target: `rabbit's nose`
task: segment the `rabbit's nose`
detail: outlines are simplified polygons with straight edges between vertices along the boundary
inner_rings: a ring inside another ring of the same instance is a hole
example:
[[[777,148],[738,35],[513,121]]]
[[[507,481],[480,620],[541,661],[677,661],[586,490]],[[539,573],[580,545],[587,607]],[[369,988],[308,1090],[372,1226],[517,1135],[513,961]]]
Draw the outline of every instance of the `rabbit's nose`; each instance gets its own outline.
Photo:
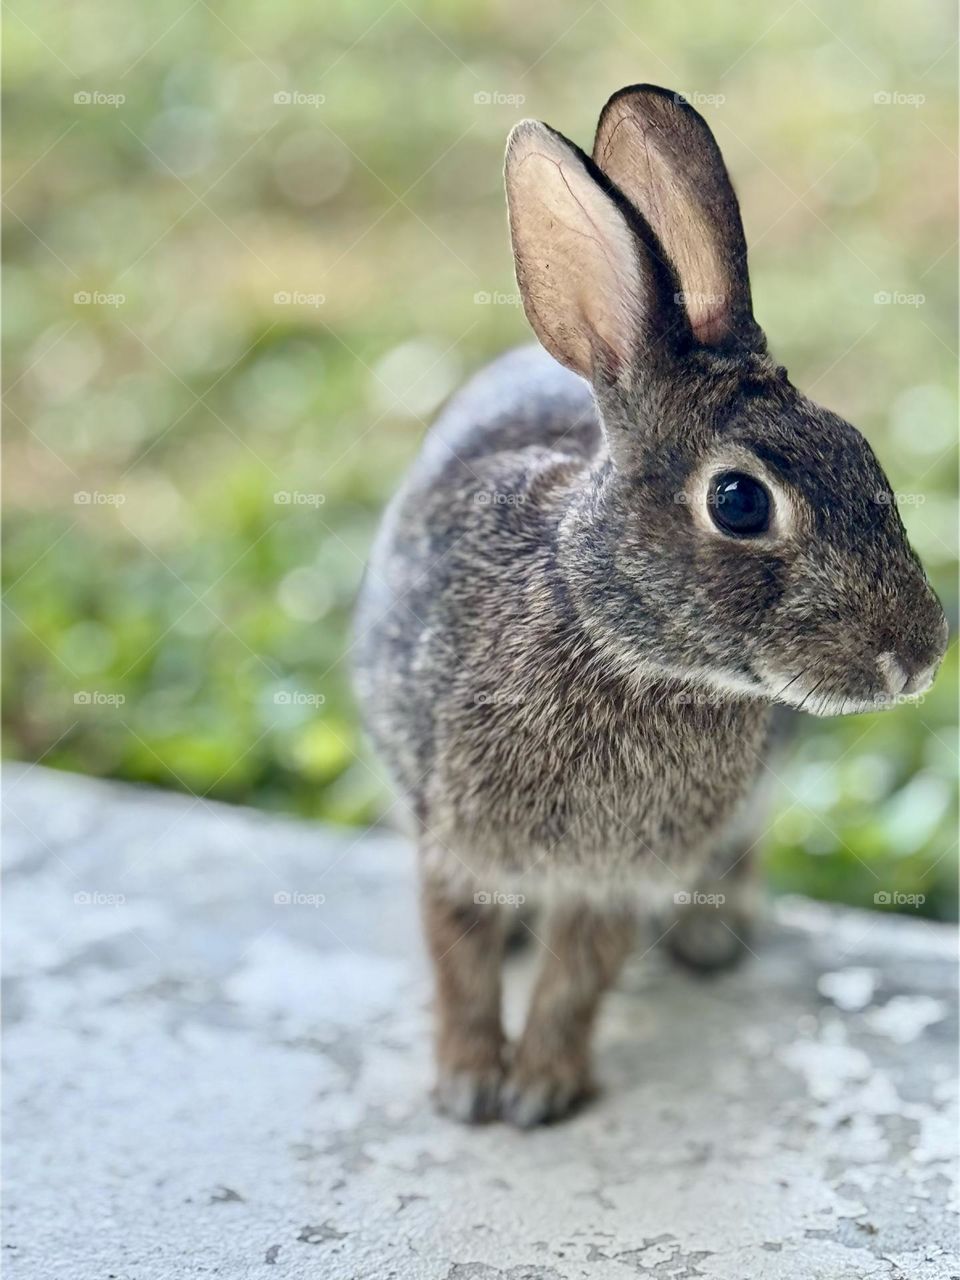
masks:
[[[949,637],[948,624],[939,602],[933,592],[927,589],[912,611],[910,624],[898,634],[889,630],[884,638],[886,642],[876,660],[885,689],[890,696],[921,694],[930,688],[946,651]]]
[[[896,654],[891,651],[885,651],[878,656],[877,663],[881,673],[886,690],[892,697],[901,694],[910,680],[910,674]]]
[[[924,665],[911,667],[907,660],[891,651],[887,651],[880,654],[877,661],[886,689],[891,696],[921,694],[930,688],[941,662],[942,654]]]

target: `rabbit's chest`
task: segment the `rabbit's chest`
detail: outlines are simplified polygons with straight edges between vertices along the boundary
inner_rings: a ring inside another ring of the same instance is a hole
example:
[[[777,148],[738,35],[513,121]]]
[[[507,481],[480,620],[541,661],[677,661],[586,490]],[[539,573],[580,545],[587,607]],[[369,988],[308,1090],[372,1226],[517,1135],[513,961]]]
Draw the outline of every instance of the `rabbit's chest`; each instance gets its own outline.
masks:
[[[679,870],[708,851],[748,789],[760,764],[767,714],[759,705],[736,701],[711,707],[659,704],[652,698],[649,705],[620,707],[599,702],[578,708],[551,702],[542,707],[500,708],[498,714],[488,715],[446,744],[432,817],[455,848],[489,862],[518,869],[583,869],[598,873],[664,869]]]

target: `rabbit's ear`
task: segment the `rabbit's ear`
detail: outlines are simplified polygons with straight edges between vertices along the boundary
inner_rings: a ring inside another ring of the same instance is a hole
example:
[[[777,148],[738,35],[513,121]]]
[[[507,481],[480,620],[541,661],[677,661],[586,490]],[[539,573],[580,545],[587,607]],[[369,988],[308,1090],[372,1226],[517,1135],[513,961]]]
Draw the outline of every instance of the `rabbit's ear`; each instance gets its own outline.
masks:
[[[655,232],[678,275],[689,320],[697,340],[712,347],[727,344],[762,350],[765,345],[762,333],[753,318],[744,234],[738,203],[716,141],[705,121],[681,96],[655,86],[643,85],[622,89],[609,100],[599,118],[592,159],[637,208]]]
[[[528,119],[514,127],[507,145],[505,178],[516,273],[526,315],[543,346],[560,362],[588,379],[607,378],[614,380],[668,345],[690,335],[684,311],[671,301],[677,286],[650,233],[636,213],[578,148],[546,125]],[[670,299],[670,316],[663,313]]]

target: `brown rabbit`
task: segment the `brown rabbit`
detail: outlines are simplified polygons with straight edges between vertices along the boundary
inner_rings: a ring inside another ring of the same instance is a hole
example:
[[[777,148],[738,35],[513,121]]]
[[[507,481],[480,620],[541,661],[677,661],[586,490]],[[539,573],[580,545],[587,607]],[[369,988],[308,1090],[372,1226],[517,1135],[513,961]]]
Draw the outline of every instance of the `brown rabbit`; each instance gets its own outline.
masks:
[[[633,909],[689,894],[720,856],[737,857],[733,824],[757,773],[775,701],[824,715],[872,709],[929,686],[945,649],[946,620],[905,535],[885,474],[856,428],[804,398],[770,356],[752,311],[742,224],[722,158],[704,120],[677,94],[643,85],[614,94],[600,117],[592,160],[544,124],[525,120],[512,131],[507,149],[506,184],[517,277],[528,319],[544,348],[511,352],[478,375],[441,413],[379,532],[357,610],[357,686],[371,734],[411,810],[420,856],[425,931],[436,974],[438,1103],[461,1120],[503,1119],[529,1126],[564,1114],[588,1091],[590,1025],[630,946]],[[499,1010],[504,917],[519,894],[545,902],[543,966],[519,1044],[507,1055]]]

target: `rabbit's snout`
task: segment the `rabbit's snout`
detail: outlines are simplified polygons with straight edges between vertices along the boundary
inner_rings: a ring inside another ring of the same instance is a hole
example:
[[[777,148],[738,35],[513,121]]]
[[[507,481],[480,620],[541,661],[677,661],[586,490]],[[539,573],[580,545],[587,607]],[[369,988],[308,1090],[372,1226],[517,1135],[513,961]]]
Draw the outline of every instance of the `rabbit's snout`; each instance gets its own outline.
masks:
[[[887,691],[891,696],[919,694],[925,692],[931,686],[941,659],[937,659],[918,670],[912,672],[894,652],[886,651],[879,655],[877,662]]]
[[[877,663],[884,686],[890,696],[922,694],[930,688],[945,654],[948,638],[948,625],[939,603],[931,592],[921,613],[923,625],[914,628],[910,633],[879,653]]]
[[[912,564],[902,578],[888,570],[883,590],[873,591],[862,578],[863,592],[850,591],[850,575],[841,581],[841,595],[834,597],[832,606],[823,610],[828,623],[814,636],[808,631],[810,614],[803,606],[794,616],[798,626],[791,630],[790,643],[773,659],[762,660],[756,668],[775,698],[818,716],[855,713],[892,707],[904,698],[919,696],[931,687],[944,656],[949,636],[947,623],[938,598]]]

